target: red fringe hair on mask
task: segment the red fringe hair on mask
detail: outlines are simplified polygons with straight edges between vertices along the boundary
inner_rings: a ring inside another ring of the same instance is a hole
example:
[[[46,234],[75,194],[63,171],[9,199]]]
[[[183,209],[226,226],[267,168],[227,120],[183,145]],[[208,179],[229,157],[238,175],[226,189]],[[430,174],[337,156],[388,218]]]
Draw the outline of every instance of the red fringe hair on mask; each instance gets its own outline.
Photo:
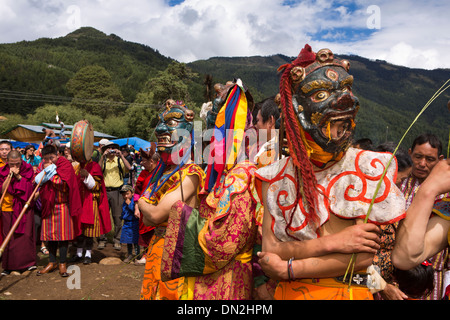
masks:
[[[291,71],[295,66],[305,67],[315,61],[315,54],[307,43],[296,59],[290,64],[286,64],[280,67],[278,71],[284,70],[280,82],[280,99],[282,111],[285,119],[284,125],[287,137],[289,147],[290,155],[296,168],[301,177],[297,177],[298,185],[296,199],[297,204],[304,196],[308,206],[308,215],[305,217],[312,222],[317,227],[319,224],[319,218],[316,210],[318,201],[317,192],[317,180],[307,153],[302,141],[301,134],[301,127],[296,113],[293,106],[292,99],[293,84],[291,77]],[[291,225],[295,210],[294,210],[290,218],[286,227],[286,232]]]

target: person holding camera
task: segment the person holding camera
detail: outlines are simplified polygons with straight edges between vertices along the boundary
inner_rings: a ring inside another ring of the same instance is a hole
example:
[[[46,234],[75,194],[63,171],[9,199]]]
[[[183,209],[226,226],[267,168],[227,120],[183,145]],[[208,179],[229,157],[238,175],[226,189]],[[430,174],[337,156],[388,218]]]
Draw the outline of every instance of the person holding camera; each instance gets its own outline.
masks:
[[[123,199],[120,193],[120,191],[124,183],[124,175],[131,170],[131,165],[127,160],[119,149],[119,145],[108,140],[109,141],[104,141],[101,151],[102,151],[102,155],[99,161],[99,164],[103,172],[108,201],[114,223],[114,249],[121,250],[120,238],[121,236],[122,222],[120,218],[122,210]],[[106,244],[106,236],[102,235],[99,240],[98,249],[103,249]]]

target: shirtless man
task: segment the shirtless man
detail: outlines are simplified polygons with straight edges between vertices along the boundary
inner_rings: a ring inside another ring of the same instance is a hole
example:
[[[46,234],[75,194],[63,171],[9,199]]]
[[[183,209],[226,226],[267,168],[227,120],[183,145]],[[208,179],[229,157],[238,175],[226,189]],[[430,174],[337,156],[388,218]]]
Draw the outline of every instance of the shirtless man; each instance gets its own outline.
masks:
[[[374,299],[367,285],[382,278],[374,271],[364,270],[372,264],[374,254],[379,248],[376,224],[392,223],[403,218],[405,202],[393,179],[396,171],[395,161],[389,167],[370,213],[368,224],[361,224],[367,213],[381,175],[391,158],[387,155],[350,147],[355,126],[354,120],[359,107],[359,102],[352,92],[353,77],[348,74],[349,61],[335,59],[333,53],[327,48],[314,53],[308,44],[292,64],[285,65],[280,86],[281,104],[290,156],[258,170],[255,176],[262,181],[262,199],[264,205],[263,234],[263,246],[259,261],[267,276],[280,280],[274,295],[274,299]],[[349,264],[352,253],[358,253],[356,257],[355,274],[344,283],[343,277]],[[347,290],[350,279],[352,290]]]

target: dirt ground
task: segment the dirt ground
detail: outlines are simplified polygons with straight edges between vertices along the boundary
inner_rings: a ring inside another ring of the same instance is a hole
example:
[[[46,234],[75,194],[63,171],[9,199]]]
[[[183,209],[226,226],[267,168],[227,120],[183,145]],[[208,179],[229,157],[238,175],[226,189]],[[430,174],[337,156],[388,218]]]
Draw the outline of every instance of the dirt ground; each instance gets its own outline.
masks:
[[[73,270],[70,277],[66,278],[61,277],[58,270],[37,277],[36,272],[48,264],[48,255],[44,255],[40,252],[37,253],[37,270],[29,271],[0,276],[0,300],[139,300],[141,286],[144,269],[143,265],[138,266],[133,263],[129,264],[121,262],[115,265],[104,265],[99,263],[102,259],[110,257],[125,259],[127,250],[124,244],[121,251],[115,250],[109,242],[104,250],[96,250],[96,243],[92,252],[92,263],[85,266],[82,262],[72,263],[68,262],[68,266],[73,265],[80,267]],[[69,247],[68,257],[72,256],[77,248]],[[80,288],[75,288],[78,283]]]

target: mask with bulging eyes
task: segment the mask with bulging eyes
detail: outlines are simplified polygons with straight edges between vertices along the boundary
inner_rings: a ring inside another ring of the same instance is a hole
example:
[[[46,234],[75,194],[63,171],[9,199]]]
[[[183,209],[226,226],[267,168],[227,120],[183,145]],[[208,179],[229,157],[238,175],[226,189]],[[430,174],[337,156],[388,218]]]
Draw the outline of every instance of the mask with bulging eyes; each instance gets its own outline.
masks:
[[[349,63],[344,60],[336,60],[330,50],[325,49],[325,52],[319,51],[316,57],[316,62],[304,68],[298,67],[291,72],[291,76],[296,83],[293,98],[293,104],[300,123],[305,132],[325,151],[331,153],[336,154],[347,149],[351,144],[353,134],[355,125],[354,121],[359,107],[359,100],[353,95],[352,91],[353,77],[348,73]]]
[[[166,109],[159,116],[159,121],[156,127],[157,148],[159,152],[170,154],[176,150],[180,150],[183,148],[189,147],[191,135],[193,128],[194,112],[186,108],[183,104],[179,104],[171,99],[166,102]]]

